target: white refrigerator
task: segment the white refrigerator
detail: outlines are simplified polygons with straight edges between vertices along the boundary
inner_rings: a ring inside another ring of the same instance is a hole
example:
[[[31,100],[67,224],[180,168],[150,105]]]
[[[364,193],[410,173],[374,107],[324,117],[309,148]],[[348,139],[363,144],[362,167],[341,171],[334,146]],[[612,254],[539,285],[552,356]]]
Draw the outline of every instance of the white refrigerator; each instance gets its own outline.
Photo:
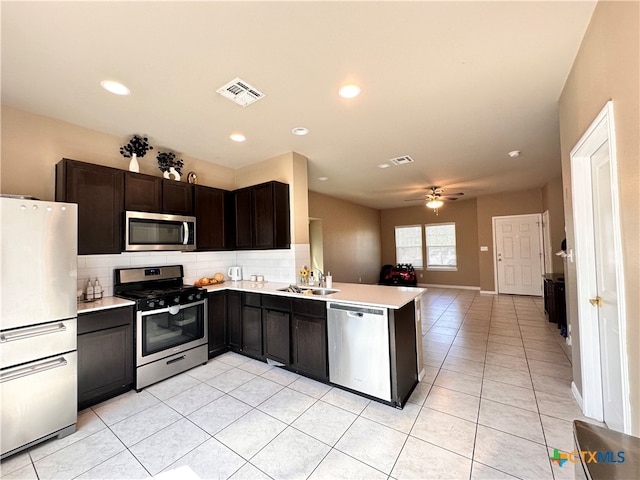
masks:
[[[33,200],[26,197],[4,197],[0,198],[0,272],[0,406],[0,458],[5,458],[32,445],[55,436],[62,437],[74,432],[77,416],[77,205]]]

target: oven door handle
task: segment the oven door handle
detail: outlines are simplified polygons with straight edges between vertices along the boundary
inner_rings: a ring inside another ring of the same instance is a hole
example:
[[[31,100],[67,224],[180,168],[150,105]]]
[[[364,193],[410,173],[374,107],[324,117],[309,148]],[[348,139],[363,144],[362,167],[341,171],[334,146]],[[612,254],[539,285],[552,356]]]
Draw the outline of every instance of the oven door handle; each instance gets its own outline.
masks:
[[[187,221],[183,222],[183,240],[182,244],[185,245],[189,244],[188,243],[189,237],[189,225]]]

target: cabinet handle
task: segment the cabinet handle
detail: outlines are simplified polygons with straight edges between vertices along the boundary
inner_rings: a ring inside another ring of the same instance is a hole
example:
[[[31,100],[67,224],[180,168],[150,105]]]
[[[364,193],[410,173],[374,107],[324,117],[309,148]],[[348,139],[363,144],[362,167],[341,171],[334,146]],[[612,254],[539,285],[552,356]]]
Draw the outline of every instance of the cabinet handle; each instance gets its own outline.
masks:
[[[42,335],[64,332],[67,328],[64,324],[60,323],[52,326],[51,325],[28,328],[6,332],[0,334],[0,343],[5,343],[7,342],[21,340]]]

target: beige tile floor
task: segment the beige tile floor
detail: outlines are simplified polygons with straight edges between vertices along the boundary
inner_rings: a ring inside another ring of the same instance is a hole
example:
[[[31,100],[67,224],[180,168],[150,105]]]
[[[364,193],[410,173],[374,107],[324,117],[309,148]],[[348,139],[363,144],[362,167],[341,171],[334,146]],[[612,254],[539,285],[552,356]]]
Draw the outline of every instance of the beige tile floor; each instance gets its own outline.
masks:
[[[571,420],[583,417],[570,391],[571,375],[570,351],[555,327],[547,323],[540,298],[484,295],[469,290],[429,289],[423,299],[423,347],[426,375],[402,411],[230,352],[205,365],[142,390],[125,394],[79,413],[77,432],[66,438],[47,441],[1,463],[1,479],[131,479],[155,477],[162,479],[412,479],[450,478],[467,480],[511,478],[532,479],[573,478],[573,467],[549,463],[553,449],[572,451]]]

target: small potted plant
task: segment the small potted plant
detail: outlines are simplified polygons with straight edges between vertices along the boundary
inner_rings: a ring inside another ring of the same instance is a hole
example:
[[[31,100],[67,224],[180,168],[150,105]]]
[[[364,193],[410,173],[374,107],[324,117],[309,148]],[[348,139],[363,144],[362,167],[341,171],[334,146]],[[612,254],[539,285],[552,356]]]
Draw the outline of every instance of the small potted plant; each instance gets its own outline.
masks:
[[[148,138],[135,134],[128,143],[120,148],[120,153],[126,158],[131,158],[129,166],[129,170],[133,172],[139,172],[139,165],[137,159],[145,156],[148,151],[154,149],[148,142]]]
[[[175,180],[179,181],[181,177],[181,170],[184,165],[183,160],[177,159],[175,154],[172,152],[159,152],[156,157],[158,164],[158,168],[162,171],[165,178],[171,178],[171,175],[173,175]]]

